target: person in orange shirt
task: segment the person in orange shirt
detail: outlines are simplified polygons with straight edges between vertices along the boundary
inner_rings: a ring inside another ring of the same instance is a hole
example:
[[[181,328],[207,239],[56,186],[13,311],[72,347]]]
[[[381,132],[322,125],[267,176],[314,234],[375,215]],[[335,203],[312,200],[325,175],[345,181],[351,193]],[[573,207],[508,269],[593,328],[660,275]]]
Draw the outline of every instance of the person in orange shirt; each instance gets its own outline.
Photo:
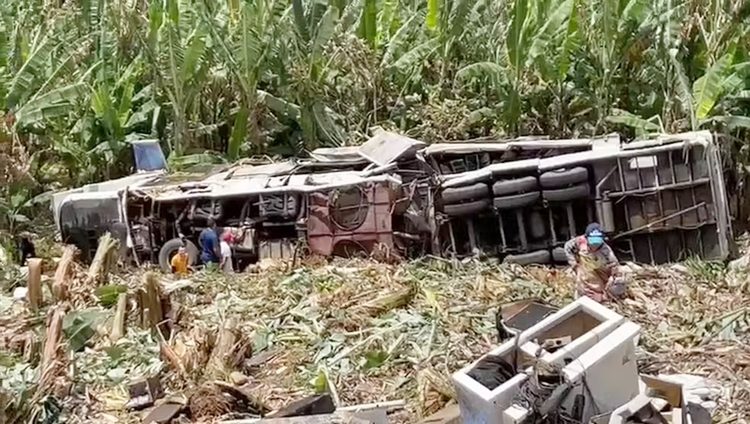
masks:
[[[173,273],[179,276],[185,276],[188,274],[189,256],[184,246],[182,246],[178,249],[178,253],[172,257],[171,262],[170,262]]]

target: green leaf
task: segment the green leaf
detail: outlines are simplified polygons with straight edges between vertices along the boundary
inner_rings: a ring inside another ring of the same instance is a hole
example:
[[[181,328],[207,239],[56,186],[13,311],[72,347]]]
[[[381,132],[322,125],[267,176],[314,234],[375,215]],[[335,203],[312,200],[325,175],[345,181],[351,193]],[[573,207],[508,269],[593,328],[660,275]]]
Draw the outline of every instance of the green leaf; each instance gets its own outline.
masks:
[[[107,129],[111,137],[119,136],[121,127],[118,114],[113,103],[109,92],[106,87],[101,86],[93,93],[91,100],[91,108]]]
[[[392,36],[389,41],[385,52],[381,61],[381,65],[386,67],[390,65],[392,61],[392,58],[397,57],[397,53],[407,44],[408,38],[411,32],[412,23],[420,16],[418,14],[414,14],[405,21]]]
[[[30,222],[30,219],[25,215],[17,213],[15,213],[9,215],[10,220],[11,220],[17,223],[26,223]]]
[[[440,15],[440,0],[427,0],[427,12],[425,24],[429,30],[433,31],[437,28],[439,13]]]
[[[149,2],[148,18],[149,30],[147,40],[148,46],[153,49],[156,48],[159,37],[159,31],[163,23],[164,17],[164,11],[162,7],[162,2],[158,1]]]
[[[22,208],[26,204],[28,197],[28,193],[25,191],[21,191],[10,196],[10,204],[11,208],[16,210]]]
[[[107,371],[107,376],[113,383],[118,384],[122,383],[126,378],[128,374],[127,369],[123,368],[115,368]]]
[[[387,352],[378,350],[376,351],[370,351],[365,353],[365,358],[366,360],[364,366],[365,369],[371,369],[378,368],[384,364],[387,360],[389,356]]]
[[[292,9],[297,31],[299,35],[304,41],[310,41],[310,36],[309,32],[307,28],[307,19],[305,15],[305,11],[302,0],[292,0]]]
[[[526,66],[531,66],[532,62],[540,56],[548,53],[548,47],[551,41],[556,38],[560,34],[567,29],[564,23],[570,18],[573,8],[573,0],[563,0],[548,18],[544,25],[539,29],[538,34],[534,39],[529,50],[527,60]]]
[[[120,93],[118,104],[117,112],[119,127],[123,127],[128,120],[132,111],[131,111],[133,91],[134,88],[132,82],[124,86]]]
[[[297,121],[300,119],[300,107],[293,103],[280,98],[262,90],[257,90],[257,96],[258,102],[263,104],[275,113],[290,120]]]
[[[338,10],[333,7],[329,7],[318,24],[312,48],[312,55],[314,60],[318,60],[322,57],[323,49],[334,33],[338,16]]]
[[[557,64],[558,80],[563,80],[570,68],[571,60],[571,55],[574,50],[579,47],[580,43],[578,20],[578,0],[574,0],[570,16],[568,19],[567,31],[557,58]]]
[[[627,30],[627,24],[630,22],[640,22],[644,20],[648,12],[648,7],[649,3],[645,0],[629,0],[620,14],[620,18],[618,22],[618,33],[621,34]]]
[[[174,25],[179,25],[180,15],[179,4],[179,0],[166,0],[168,16]]]
[[[207,152],[205,153],[200,153],[180,156],[174,155],[170,155],[169,160],[169,165],[171,169],[178,170],[184,170],[189,169],[192,167],[207,164],[221,164],[226,163],[226,160],[221,156],[214,153]]]
[[[68,313],[65,317],[63,323],[63,331],[68,341],[70,349],[75,352],[80,351],[85,346],[88,341],[95,333],[95,326],[103,319],[104,315],[102,311],[93,309],[84,309],[84,310]]]
[[[738,116],[729,115],[725,116],[715,116],[704,122],[716,122],[720,123],[724,125],[730,129],[734,129],[741,128],[750,129],[750,117],[746,116]]]
[[[390,36],[392,30],[394,25],[394,17],[400,5],[400,0],[384,0],[383,3],[382,11],[379,16],[376,33],[376,37],[379,45]],[[373,7],[376,17],[378,15],[376,7]]]
[[[33,88],[34,81],[40,76],[45,74],[44,70],[48,65],[48,61],[53,52],[65,42],[59,42],[50,36],[42,38],[17,72],[10,84],[7,97],[5,101],[7,108],[14,108],[25,94],[28,95]]]
[[[316,394],[325,393],[328,389],[328,381],[325,373],[322,368],[318,370],[316,377],[312,379],[310,383],[313,387]]]
[[[526,41],[524,37],[528,15],[528,0],[514,0],[510,16],[511,23],[506,38],[506,48],[508,57],[510,64],[516,72],[520,72],[520,65],[524,62],[522,59],[524,54],[527,53]]]
[[[343,33],[349,32],[354,24],[358,24],[356,31],[359,37],[363,37],[362,28],[362,16],[364,7],[363,0],[356,0],[352,1],[347,1],[348,4],[342,9],[339,8],[339,14],[341,18],[339,22],[339,30]]]
[[[614,115],[609,116],[605,119],[609,122],[617,124],[622,124],[633,128],[643,133],[652,133],[660,131],[660,127],[656,124],[624,110],[614,108],[613,111]]]
[[[118,362],[121,358],[125,357],[126,349],[120,346],[115,345],[109,346],[104,348],[104,350],[107,354],[109,356],[110,360],[114,362]]]
[[[418,62],[425,60],[429,56],[434,53],[438,45],[438,40],[432,39],[416,46],[412,49],[405,53],[395,62],[390,67],[399,70],[410,70],[416,66]]]
[[[249,112],[247,108],[243,105],[237,113],[235,119],[227,150],[227,156],[230,161],[236,160],[239,156],[240,148],[244,142],[247,134],[248,116]]]
[[[688,77],[680,61],[676,57],[676,52],[670,52],[669,54],[671,62],[673,66],[675,75],[677,79],[677,83],[676,88],[682,108],[685,109],[691,123],[691,130],[698,130],[698,125],[693,106],[694,102],[692,93]]]
[[[343,132],[333,119],[329,111],[322,103],[316,102],[312,107],[313,116],[317,127],[323,137],[331,143],[337,146],[342,145],[345,139]]]
[[[457,0],[447,16],[447,22],[444,24],[448,26],[449,43],[452,43],[458,40],[467,29],[466,25],[467,23],[467,17],[471,11],[471,6],[477,2],[470,0]]]
[[[377,0],[364,0],[364,6],[361,17],[359,31],[361,37],[367,41],[369,45],[374,47],[376,42],[378,29],[377,26]]]
[[[101,306],[108,308],[116,304],[119,296],[122,293],[127,293],[127,286],[115,284],[112,284],[99,287],[95,290],[95,294],[99,301]]]
[[[478,62],[467,66],[459,70],[456,74],[456,81],[468,81],[476,79],[483,80],[488,80],[496,84],[505,79],[505,70],[498,64],[491,62]]]
[[[42,111],[51,107],[51,106],[63,104],[69,106],[75,103],[80,97],[84,97],[89,91],[86,84],[80,83],[69,85],[54,89],[31,100],[22,106],[16,113],[16,117],[20,124],[25,125],[30,125],[45,116],[50,118],[49,114],[45,115]]]
[[[149,100],[139,107],[128,119],[125,124],[125,128],[132,129],[149,121],[149,117],[152,112],[158,108],[158,104],[153,100]]]
[[[708,69],[704,75],[694,82],[693,87],[693,95],[695,115],[699,121],[707,118],[724,92],[724,87],[723,83],[726,75],[732,64],[734,53],[727,53],[719,59]]]
[[[193,80],[195,75],[204,55],[206,47],[206,32],[203,25],[199,25],[190,36],[188,40],[187,47],[185,51],[181,71],[181,77],[183,82],[187,82]]]

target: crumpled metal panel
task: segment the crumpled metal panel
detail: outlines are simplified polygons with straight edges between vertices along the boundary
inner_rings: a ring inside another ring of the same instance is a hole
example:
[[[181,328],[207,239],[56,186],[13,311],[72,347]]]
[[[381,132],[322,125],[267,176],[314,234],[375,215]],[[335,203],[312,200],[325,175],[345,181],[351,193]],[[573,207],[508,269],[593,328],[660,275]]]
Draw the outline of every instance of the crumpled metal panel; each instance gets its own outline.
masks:
[[[417,140],[398,134],[386,131],[380,131],[359,148],[359,154],[379,166],[383,166],[406,157],[413,157],[417,151],[427,146],[424,142]]]

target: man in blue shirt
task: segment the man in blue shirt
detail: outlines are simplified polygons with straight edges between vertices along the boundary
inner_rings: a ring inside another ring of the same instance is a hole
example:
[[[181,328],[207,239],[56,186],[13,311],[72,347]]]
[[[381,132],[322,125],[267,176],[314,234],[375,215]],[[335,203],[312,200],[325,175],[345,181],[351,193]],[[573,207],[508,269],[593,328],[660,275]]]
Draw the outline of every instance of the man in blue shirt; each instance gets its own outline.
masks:
[[[202,262],[207,265],[211,263],[219,264],[220,260],[218,235],[216,232],[216,224],[213,218],[208,218],[207,227],[199,234],[199,242],[201,249],[201,255],[200,257]]]

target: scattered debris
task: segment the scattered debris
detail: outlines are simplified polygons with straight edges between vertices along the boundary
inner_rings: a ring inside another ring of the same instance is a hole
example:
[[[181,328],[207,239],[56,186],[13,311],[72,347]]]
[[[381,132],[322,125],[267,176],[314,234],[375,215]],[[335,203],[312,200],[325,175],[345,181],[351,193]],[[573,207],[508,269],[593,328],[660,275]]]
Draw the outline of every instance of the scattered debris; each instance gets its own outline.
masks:
[[[302,416],[329,414],[334,412],[336,408],[330,395],[328,394],[323,394],[304,398],[294,402],[269,415],[269,418],[293,417]]]
[[[424,259],[400,264],[387,264],[361,260],[278,262],[257,273],[228,276],[199,270],[184,282],[144,270],[127,277],[110,272],[106,282],[87,283],[88,271],[75,262],[70,265],[65,300],[45,297],[38,314],[32,314],[26,303],[0,302],[0,391],[8,401],[6,411],[25,416],[60,409],[84,422],[131,422],[137,414],[128,412],[127,386],[144,377],[159,376],[164,392],[185,395],[184,408],[173,413],[210,420],[260,420],[263,415],[311,394],[332,391],[338,398],[336,413],[353,412],[358,418],[377,422],[382,416],[380,408],[364,415],[363,405],[381,405],[390,424],[414,423],[439,411],[456,398],[448,376],[497,345],[497,313],[510,336],[539,322],[531,315],[544,319],[571,300],[573,282],[567,271],[543,267],[524,267],[469,260],[459,265],[440,259]],[[731,422],[750,415],[750,354],[743,343],[748,334],[746,275],[697,261],[684,263],[688,271],[679,273],[669,267],[629,266],[628,297],[610,306],[623,317],[642,326],[639,347],[634,353],[639,372],[682,385],[687,409],[692,416],[701,404],[719,422]],[[527,342],[545,346],[548,355],[558,355],[575,348],[582,338],[561,332],[538,335]],[[45,388],[19,409],[15,395],[30,386],[27,399],[33,397],[43,356],[49,370],[44,376]],[[512,313],[509,302],[531,305],[527,315]],[[526,369],[535,355],[518,355],[518,368]],[[669,381],[669,375],[699,375],[701,380]],[[119,286],[113,301],[98,288]],[[539,388],[546,392],[548,374],[539,374]],[[173,402],[165,398],[153,403],[155,410]],[[510,371],[516,361],[499,354]],[[404,400],[394,406],[388,402],[395,398]]]
[[[137,380],[129,385],[128,390],[130,397],[130,399],[126,405],[126,408],[136,410],[143,409],[154,404],[156,400],[161,398],[165,395],[159,377],[150,377]]]
[[[143,424],[148,424],[153,423],[160,424],[164,424],[168,423],[183,410],[185,406],[183,404],[167,402],[158,406],[149,412],[149,414],[142,420]]]
[[[423,419],[419,424],[460,424],[462,423],[459,406],[454,403],[445,407],[439,411]]]
[[[22,301],[27,299],[28,297],[28,291],[27,287],[16,287],[13,292],[13,296],[14,300],[18,301]]]
[[[704,415],[708,407],[716,405],[707,398],[711,392],[702,378],[693,376],[674,376],[670,378],[646,376],[638,377],[635,356],[640,327],[621,316],[583,296],[557,312],[538,320],[472,364],[455,373],[453,377],[464,422],[481,422],[499,424],[518,424],[524,422],[536,422],[543,418],[557,417],[564,422],[623,424],[636,422],[654,424],[687,422],[692,412],[687,405],[687,391],[682,384],[691,385],[694,393],[700,393],[707,397],[695,399],[696,413]],[[587,388],[582,393],[572,389],[580,386]],[[615,411],[601,415],[601,411]]]
[[[242,373],[237,371],[232,371],[229,377],[229,378],[232,383],[233,384],[237,386],[241,386],[247,383],[248,381],[248,377],[243,374]]]
[[[235,405],[236,399],[230,396],[213,384],[209,383],[201,386],[189,399],[189,406],[190,416],[196,419],[216,417],[225,415],[235,410]]]

